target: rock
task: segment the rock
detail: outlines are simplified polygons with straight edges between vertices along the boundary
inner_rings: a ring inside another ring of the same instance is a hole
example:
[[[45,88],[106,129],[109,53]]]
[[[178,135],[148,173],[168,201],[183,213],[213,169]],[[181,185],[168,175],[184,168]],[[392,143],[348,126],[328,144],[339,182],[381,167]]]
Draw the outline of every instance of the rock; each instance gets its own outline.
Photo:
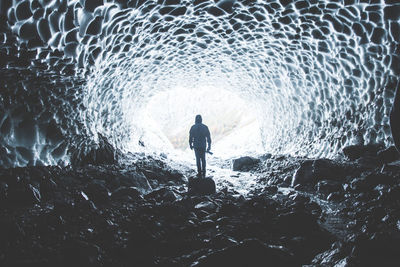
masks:
[[[307,196],[305,196],[301,194],[299,194],[295,192],[292,193],[294,194],[290,194],[289,197],[290,199],[294,201],[296,205],[302,204],[300,205],[302,205],[310,202],[310,198]]]
[[[272,156],[272,154],[268,153],[264,154],[259,158],[262,160],[266,160],[271,158]]]
[[[313,161],[311,160],[305,160],[301,165],[295,172],[293,176],[291,185],[294,187],[294,186],[298,185],[302,185],[310,183],[315,183],[315,177],[313,171]]]
[[[153,258],[157,248],[158,244],[155,239],[155,236],[153,235],[143,227],[137,227],[132,230],[128,238],[126,249],[127,254],[134,266],[154,266],[153,262]]]
[[[0,201],[2,202],[6,200],[8,195],[8,185],[6,183],[2,182],[0,182]]]
[[[9,217],[2,217],[0,220],[0,233],[2,237],[3,242],[11,238],[19,239],[24,240],[22,239],[26,238],[26,234],[24,230],[21,226],[19,222],[14,219]]]
[[[400,159],[400,155],[395,146],[390,146],[389,148],[382,150],[380,150],[377,154],[379,160],[383,163],[388,163],[399,160]]]
[[[228,202],[226,203],[222,203],[220,207],[218,208],[218,212],[220,216],[232,216],[238,213],[239,209],[239,207],[233,203],[232,202]]]
[[[343,180],[345,175],[346,175],[346,171],[345,167],[331,160],[327,159],[318,159],[313,162],[314,173],[315,177],[319,180],[326,179],[328,180],[341,181]]]
[[[76,197],[75,200],[73,207],[77,209],[81,212],[87,214],[92,213],[97,211],[97,207],[95,205],[84,192],[81,191]]]
[[[388,163],[383,165],[381,169],[381,173],[396,173],[400,172],[400,166],[399,162],[394,162],[392,163]]]
[[[137,189],[143,194],[147,193],[152,190],[152,189],[146,177],[143,173],[139,172],[131,172],[119,177],[119,178],[121,186],[131,187],[135,187]]]
[[[337,163],[331,160],[325,159],[318,159],[316,160],[307,160],[302,163],[300,167],[296,171],[293,176],[291,185],[295,186],[298,184],[303,185],[310,184],[314,184],[321,180],[327,180],[342,181],[346,174],[346,168]]]
[[[18,183],[17,187],[10,188],[8,192],[8,199],[11,203],[25,205],[29,205],[36,204],[40,203],[41,199],[41,195],[38,187],[36,187],[31,184],[24,184],[21,182],[19,183]]]
[[[216,224],[215,223],[214,221],[209,219],[204,219],[206,220],[202,220],[200,223],[200,224],[203,229],[207,228],[212,227]]]
[[[146,195],[145,194],[145,199],[154,199],[158,202],[172,202],[176,200],[178,198],[176,194],[171,190],[167,188],[160,188],[162,189],[155,190],[152,192]]]
[[[109,188],[112,192],[120,187],[120,179],[116,176],[118,175],[107,175],[107,177],[105,177],[106,184],[107,188]]]
[[[220,249],[236,245],[238,245],[238,242],[234,239],[231,237],[225,236],[221,234],[219,234],[212,238],[211,242],[215,248]],[[220,221],[219,222],[220,224]]]
[[[166,176],[170,178],[169,182],[170,181],[172,181],[178,184],[181,184],[186,181],[185,180],[184,175],[180,172],[176,170],[169,170],[168,172],[168,176]]]
[[[57,196],[54,201],[54,212],[59,215],[64,216],[74,212],[75,203],[72,199],[65,197],[60,194],[57,194]]]
[[[279,225],[280,231],[282,231],[286,234],[304,234],[308,232],[316,232],[320,229],[316,219],[312,215],[307,213],[304,211],[298,210],[300,211],[292,211],[287,213],[283,213],[278,216],[277,221],[277,225]]]
[[[346,147],[342,150],[345,156],[351,160],[354,160],[362,157],[369,156],[376,156],[378,151],[382,149],[384,147],[380,144],[371,144],[367,145],[351,145]]]
[[[216,186],[214,180],[211,178],[194,178],[190,177],[189,180],[188,189],[188,193],[192,195],[205,195],[214,194],[216,191]]]
[[[213,266],[255,266],[292,266],[294,263],[292,259],[293,257],[288,251],[288,250],[281,246],[266,245],[257,239],[246,239],[239,244],[222,249],[208,254],[199,258],[191,265],[192,267]]]
[[[364,236],[356,236],[356,244],[352,252],[352,256],[359,260],[359,266],[381,266],[383,262],[385,266],[397,266],[400,261],[399,246],[400,242],[400,238],[396,235],[391,235],[387,233],[378,233],[380,232],[374,234],[370,237]]]
[[[365,181],[361,178],[355,178],[357,179],[353,179],[350,184],[350,188],[354,191],[358,192],[363,191],[367,189],[368,189],[368,187],[365,183]]]
[[[65,258],[63,259],[63,263],[70,266],[74,265],[77,266],[94,266],[99,265],[101,257],[100,251],[100,247],[94,244],[89,243],[85,241],[75,240],[65,241],[62,248],[61,247],[62,254]]]
[[[90,164],[96,165],[107,164],[115,164],[118,162],[118,158],[121,153],[120,151],[115,149],[108,141],[106,137],[105,137],[98,133],[98,143],[92,143],[88,144],[84,143],[72,149],[71,158],[71,164],[74,166],[82,166]]]
[[[141,197],[141,192],[134,187],[122,187],[124,186],[120,187],[113,192],[111,196],[113,200],[129,200],[140,199]]]
[[[272,195],[277,193],[278,189],[278,186],[274,185],[269,185],[271,186],[266,186],[264,189],[264,191]]]
[[[42,197],[46,200],[50,199],[53,194],[54,194],[54,190],[57,188],[57,184],[50,178],[43,177],[40,182],[40,189]]]
[[[396,181],[394,177],[383,174],[376,173],[372,173],[364,177],[354,179],[351,183],[351,185],[350,185],[352,189],[359,192],[368,191],[380,184],[387,185],[393,185]]]
[[[343,199],[343,194],[337,192],[333,192],[331,193],[327,196],[327,200],[330,201],[342,201]]]
[[[395,186],[397,187],[389,188],[389,192],[387,194],[387,198],[391,201],[395,202],[396,201],[400,201],[400,188],[399,186]]]
[[[258,165],[261,161],[260,159],[255,158],[247,156],[243,157],[242,157],[233,160],[233,171],[248,171],[252,169]]]
[[[355,161],[357,165],[363,169],[368,170],[372,170],[381,165],[382,164],[378,158],[376,157],[378,156],[366,156],[359,158]]]
[[[85,187],[84,191],[89,198],[89,199],[94,201],[96,204],[103,203],[107,202],[109,199],[109,192],[107,188],[105,186],[105,181],[96,179],[91,182]]]
[[[208,212],[215,212],[216,208],[217,210],[217,206],[214,202],[208,201],[205,201],[201,202],[196,205],[195,204],[195,209],[199,209],[204,210]]]
[[[173,182],[172,183],[175,185],[183,184],[181,183],[184,181],[183,174],[177,171],[173,170],[160,169],[160,170],[155,171],[147,170],[143,170],[143,173],[148,180],[152,182],[157,182],[156,184],[162,183],[164,184]]]
[[[313,264],[324,265],[331,266],[335,266],[335,263],[339,261],[341,259],[343,252],[339,249],[341,248],[333,248],[329,250],[328,250],[317,255],[316,255],[312,261]]]
[[[339,192],[343,190],[342,185],[341,183],[334,181],[326,180],[322,180],[317,183],[315,187],[318,192],[322,194],[326,194],[327,195],[334,192]]]

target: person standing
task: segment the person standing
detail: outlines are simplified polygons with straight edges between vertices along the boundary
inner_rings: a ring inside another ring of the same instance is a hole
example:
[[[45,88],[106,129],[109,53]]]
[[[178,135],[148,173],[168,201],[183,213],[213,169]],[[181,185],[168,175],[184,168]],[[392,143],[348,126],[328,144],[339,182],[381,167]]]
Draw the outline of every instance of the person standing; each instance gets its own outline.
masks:
[[[196,115],[195,120],[195,124],[191,128],[189,134],[189,143],[190,149],[194,149],[196,160],[198,175],[199,179],[201,177],[205,178],[206,174],[206,162],[205,153],[210,151],[211,147],[211,141],[210,132],[207,126],[202,123],[202,119],[201,115]]]

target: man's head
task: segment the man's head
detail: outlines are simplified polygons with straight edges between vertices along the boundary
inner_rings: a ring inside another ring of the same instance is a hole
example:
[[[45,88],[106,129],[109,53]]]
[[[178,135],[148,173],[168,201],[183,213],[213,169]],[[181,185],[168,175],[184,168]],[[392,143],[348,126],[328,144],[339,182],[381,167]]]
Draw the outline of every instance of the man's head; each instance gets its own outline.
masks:
[[[202,119],[201,115],[196,115],[195,119],[195,123],[202,123]]]

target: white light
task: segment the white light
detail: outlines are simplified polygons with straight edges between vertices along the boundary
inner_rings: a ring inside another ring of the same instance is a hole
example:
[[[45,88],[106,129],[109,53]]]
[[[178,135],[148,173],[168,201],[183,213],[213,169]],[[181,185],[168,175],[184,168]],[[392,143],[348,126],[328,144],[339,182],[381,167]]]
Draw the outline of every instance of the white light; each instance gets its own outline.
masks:
[[[135,123],[143,129],[139,137],[147,147],[160,149],[166,152],[173,150],[178,150],[178,152],[189,152],[188,138],[190,128],[194,123],[195,116],[200,113],[203,118],[203,123],[209,127],[212,139],[212,149],[218,157],[230,157],[244,154],[262,153],[262,145],[259,125],[256,116],[256,111],[253,105],[242,98],[237,94],[227,90],[211,86],[202,86],[190,88],[178,87],[165,91],[160,92],[150,98],[147,104],[142,110],[138,112],[140,120],[136,119]]]

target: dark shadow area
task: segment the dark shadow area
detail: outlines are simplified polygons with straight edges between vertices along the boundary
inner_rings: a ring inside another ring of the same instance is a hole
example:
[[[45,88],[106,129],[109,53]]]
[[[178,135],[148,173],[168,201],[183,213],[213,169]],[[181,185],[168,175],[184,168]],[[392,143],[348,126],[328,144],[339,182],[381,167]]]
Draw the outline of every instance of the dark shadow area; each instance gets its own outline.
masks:
[[[85,164],[79,167],[29,167],[0,170],[0,214],[1,247],[0,262],[2,266],[72,266],[214,266],[218,265],[241,266],[245,265],[258,266],[298,266],[304,264],[332,266],[338,264],[353,266],[396,266],[400,259],[398,251],[399,245],[400,166],[398,151],[377,146],[360,146],[347,147],[339,160],[294,158],[288,156],[266,155],[255,161],[242,161],[241,169],[257,175],[257,182],[247,195],[237,194],[234,187],[221,187],[216,193],[198,190],[192,183],[208,180],[195,177],[195,171],[186,168],[172,169],[164,158],[141,157],[137,155],[131,164]]]

